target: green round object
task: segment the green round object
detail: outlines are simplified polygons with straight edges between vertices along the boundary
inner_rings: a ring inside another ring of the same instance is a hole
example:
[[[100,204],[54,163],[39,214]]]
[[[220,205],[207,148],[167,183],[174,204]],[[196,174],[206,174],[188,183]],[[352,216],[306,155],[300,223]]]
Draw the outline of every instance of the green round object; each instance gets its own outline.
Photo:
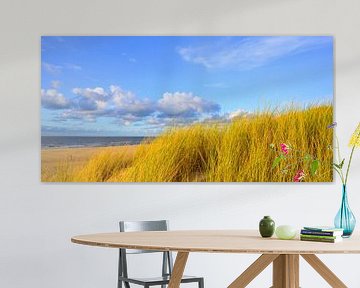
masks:
[[[284,240],[288,240],[292,239],[296,236],[297,232],[297,229],[292,226],[288,225],[282,225],[278,227],[277,226],[275,233],[277,237]]]
[[[259,223],[259,231],[261,235],[261,236],[266,238],[268,237],[272,237],[274,233],[275,229],[275,223],[271,218],[270,216],[264,216],[264,217]]]

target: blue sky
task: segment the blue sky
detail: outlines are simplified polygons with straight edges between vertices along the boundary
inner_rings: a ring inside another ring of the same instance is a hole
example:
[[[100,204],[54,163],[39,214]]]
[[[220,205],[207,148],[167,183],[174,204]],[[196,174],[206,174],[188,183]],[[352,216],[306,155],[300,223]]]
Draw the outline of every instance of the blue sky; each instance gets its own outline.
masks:
[[[41,40],[41,62],[42,135],[115,136],[140,136],[157,135],[170,126],[212,121],[230,121],[235,117],[244,117],[261,108],[271,106],[282,107],[292,102],[301,105],[333,101],[333,38],[329,36],[255,36],[249,37],[181,36],[108,36],[65,36],[44,36]]]

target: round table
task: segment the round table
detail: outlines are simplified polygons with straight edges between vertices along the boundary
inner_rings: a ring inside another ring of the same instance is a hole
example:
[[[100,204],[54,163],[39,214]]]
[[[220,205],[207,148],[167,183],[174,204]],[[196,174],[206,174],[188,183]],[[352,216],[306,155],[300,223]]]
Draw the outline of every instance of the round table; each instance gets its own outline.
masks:
[[[274,238],[261,238],[257,230],[203,230],[193,231],[123,232],[82,235],[72,237],[71,241],[78,244],[104,247],[147,250],[168,251],[174,251],[178,252],[168,288],[178,288],[190,252],[225,253],[263,254],[253,263],[236,279],[227,287],[232,288],[245,287],[270,264],[273,263],[273,288],[299,288],[299,258],[300,254],[332,287],[342,288],[347,286],[314,254],[351,254],[360,253],[360,236],[356,235],[339,243],[325,243],[301,241],[297,238],[292,240],[282,240]]]

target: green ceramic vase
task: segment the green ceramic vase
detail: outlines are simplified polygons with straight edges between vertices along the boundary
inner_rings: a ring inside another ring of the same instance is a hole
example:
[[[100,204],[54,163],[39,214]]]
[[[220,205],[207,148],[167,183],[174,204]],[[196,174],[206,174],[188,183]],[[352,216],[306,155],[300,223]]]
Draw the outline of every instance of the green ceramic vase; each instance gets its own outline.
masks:
[[[259,231],[262,237],[272,237],[274,233],[275,229],[275,223],[271,218],[270,216],[264,216],[264,217],[259,223]]]

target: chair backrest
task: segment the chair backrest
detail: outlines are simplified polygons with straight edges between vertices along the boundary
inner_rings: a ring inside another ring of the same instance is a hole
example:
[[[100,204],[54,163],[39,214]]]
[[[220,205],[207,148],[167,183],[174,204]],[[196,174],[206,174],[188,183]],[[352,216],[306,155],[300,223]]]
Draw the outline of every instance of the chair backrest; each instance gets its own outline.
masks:
[[[151,231],[168,231],[169,227],[168,222],[167,220],[158,220],[156,221],[121,221],[119,222],[120,228],[120,232],[132,232]],[[151,253],[155,253],[160,251],[141,250],[131,249],[130,249],[126,249],[126,254],[130,254]]]
[[[152,253],[163,253],[162,270],[162,276],[171,275],[173,266],[173,261],[171,252],[167,251],[166,252],[156,251],[143,250],[127,249],[119,249],[119,266],[118,273],[119,277],[123,276],[128,278],[127,265],[127,259],[126,255],[129,254]],[[120,228],[120,232],[129,232],[152,231],[166,231],[169,229],[168,220],[160,220],[158,221],[119,221]],[[117,284],[121,286],[121,282],[119,279]],[[125,283],[126,287],[130,287],[129,283]]]

